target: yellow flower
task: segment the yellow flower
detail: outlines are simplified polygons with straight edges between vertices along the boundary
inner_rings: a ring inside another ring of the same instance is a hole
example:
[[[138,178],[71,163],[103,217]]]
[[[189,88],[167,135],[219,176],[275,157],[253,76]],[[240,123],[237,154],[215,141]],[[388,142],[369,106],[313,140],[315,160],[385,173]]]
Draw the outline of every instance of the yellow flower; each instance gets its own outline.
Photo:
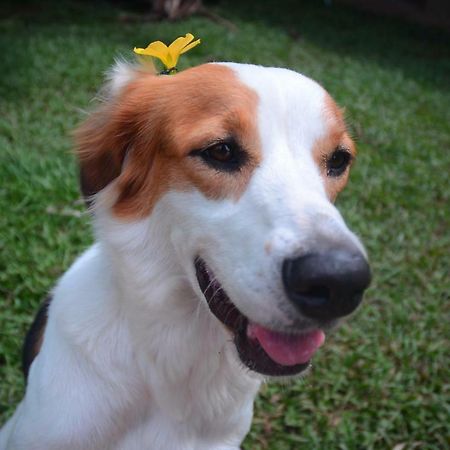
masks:
[[[194,38],[193,34],[187,33],[185,37],[179,37],[168,46],[159,40],[151,43],[145,48],[134,48],[134,52],[139,55],[150,56],[160,59],[166,68],[168,73],[176,71],[176,67],[180,55],[188,51],[202,42],[198,39],[193,42]]]

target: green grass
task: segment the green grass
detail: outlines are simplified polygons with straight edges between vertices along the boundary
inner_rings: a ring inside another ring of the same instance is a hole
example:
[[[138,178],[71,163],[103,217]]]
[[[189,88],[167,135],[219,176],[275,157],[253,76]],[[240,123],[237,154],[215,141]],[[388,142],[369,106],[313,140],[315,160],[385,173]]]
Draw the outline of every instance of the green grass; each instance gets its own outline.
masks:
[[[327,8],[321,2],[275,1],[264,2],[217,2],[213,9],[236,25],[235,31],[200,16],[176,23],[128,23],[118,20],[119,11],[99,2],[95,8],[77,2],[28,4],[21,6],[5,6],[0,23],[0,385],[0,424],[9,417],[25,390],[20,370],[21,342],[38,305],[63,271],[93,239],[78,190],[76,162],[71,152],[71,133],[102,82],[102,74],[118,55],[130,56],[130,48],[158,39],[168,41],[190,30],[204,42],[183,59],[188,66],[210,60],[229,60],[290,67],[319,80],[347,110],[348,120],[359,147],[359,157],[348,187],[338,202],[349,224],[362,236],[372,260],[374,280],[363,307],[353,320],[341,329],[316,356],[312,373],[288,387],[272,384],[264,387],[257,401],[253,426],[244,449],[450,449],[449,292],[449,265],[450,77],[449,35],[335,6]]]

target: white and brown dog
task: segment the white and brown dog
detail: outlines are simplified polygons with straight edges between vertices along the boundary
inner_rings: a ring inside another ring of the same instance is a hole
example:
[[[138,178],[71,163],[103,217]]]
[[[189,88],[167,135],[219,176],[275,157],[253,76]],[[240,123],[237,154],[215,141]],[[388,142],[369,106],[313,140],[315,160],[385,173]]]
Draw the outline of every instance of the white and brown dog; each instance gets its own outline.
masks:
[[[328,330],[357,307],[371,276],[363,247],[344,222],[332,202],[346,183],[355,151],[339,108],[321,86],[294,71],[239,64],[207,64],[170,76],[157,76],[123,63],[113,68],[102,106],[88,118],[77,134],[83,193],[91,203],[97,243],[87,250],[59,281],[51,296],[36,318],[25,344],[24,367],[29,377],[25,397],[0,433],[0,450],[122,449],[211,450],[237,449],[250,428],[254,398],[263,378],[293,376],[305,370]]]

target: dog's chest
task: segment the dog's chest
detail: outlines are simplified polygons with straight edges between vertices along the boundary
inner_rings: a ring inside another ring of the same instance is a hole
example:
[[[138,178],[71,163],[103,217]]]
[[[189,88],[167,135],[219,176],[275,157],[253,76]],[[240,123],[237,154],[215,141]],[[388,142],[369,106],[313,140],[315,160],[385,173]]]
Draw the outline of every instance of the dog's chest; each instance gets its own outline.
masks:
[[[167,404],[162,408],[153,404],[149,403],[145,411],[141,411],[139,415],[130,414],[130,423],[120,439],[115,442],[111,442],[109,447],[118,450],[151,449],[170,450],[215,450],[238,449],[243,439],[250,429],[253,413],[253,402],[260,383],[253,380],[239,396],[232,390],[224,390],[220,392],[213,392],[207,389],[202,393],[198,393],[195,399],[191,399],[188,405],[186,395],[179,391],[179,402],[175,402],[174,398],[167,399],[172,403],[171,409],[167,410]],[[177,414],[173,415],[174,410]]]
[[[213,450],[238,449],[242,441],[249,430],[252,418],[252,405],[248,405],[246,409],[238,411],[231,417],[225,417],[221,420],[217,420],[212,423],[204,422],[200,428],[194,427],[188,422],[179,423],[163,415],[152,415],[127,432],[118,443],[112,442],[108,448],[119,450],[157,449],[164,450]]]

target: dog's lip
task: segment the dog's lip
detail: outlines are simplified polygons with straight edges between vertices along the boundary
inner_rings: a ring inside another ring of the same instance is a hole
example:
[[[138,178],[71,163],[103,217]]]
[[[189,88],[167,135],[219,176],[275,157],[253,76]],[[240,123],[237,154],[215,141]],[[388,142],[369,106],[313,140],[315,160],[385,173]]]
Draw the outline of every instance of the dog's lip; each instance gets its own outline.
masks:
[[[231,301],[211,270],[202,258],[196,257],[195,262],[196,275],[200,287],[211,311],[234,335],[234,342],[241,361],[250,369],[261,374],[272,376],[286,376],[298,374],[306,369],[309,365],[311,356],[323,342],[325,336],[323,331],[316,329],[300,334],[284,333],[268,329],[249,320]],[[303,347],[299,354],[298,344],[296,352],[294,343],[302,343]]]

